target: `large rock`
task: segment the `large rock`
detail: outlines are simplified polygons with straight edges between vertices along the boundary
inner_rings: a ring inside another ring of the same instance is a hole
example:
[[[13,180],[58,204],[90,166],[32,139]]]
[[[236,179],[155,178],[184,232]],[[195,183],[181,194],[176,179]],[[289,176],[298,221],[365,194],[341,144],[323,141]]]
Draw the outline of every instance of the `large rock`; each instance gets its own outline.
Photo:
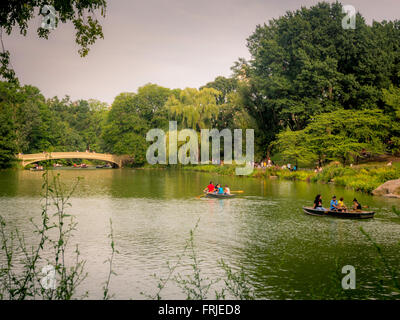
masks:
[[[386,182],[377,188],[371,193],[374,195],[383,196],[387,197],[400,198],[400,179],[396,179],[398,180],[391,180]]]

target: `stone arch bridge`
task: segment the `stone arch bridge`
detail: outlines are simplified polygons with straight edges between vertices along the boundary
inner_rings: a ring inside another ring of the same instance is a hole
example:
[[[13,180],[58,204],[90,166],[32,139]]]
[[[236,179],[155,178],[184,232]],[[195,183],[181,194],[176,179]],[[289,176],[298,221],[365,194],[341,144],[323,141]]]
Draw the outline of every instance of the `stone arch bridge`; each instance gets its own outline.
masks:
[[[121,168],[125,162],[134,160],[133,158],[127,155],[120,155],[106,154],[90,152],[43,152],[45,153],[29,154],[18,154],[17,157],[21,162],[23,167],[29,164],[40,161],[62,159],[79,159],[96,160],[100,160],[112,163]]]

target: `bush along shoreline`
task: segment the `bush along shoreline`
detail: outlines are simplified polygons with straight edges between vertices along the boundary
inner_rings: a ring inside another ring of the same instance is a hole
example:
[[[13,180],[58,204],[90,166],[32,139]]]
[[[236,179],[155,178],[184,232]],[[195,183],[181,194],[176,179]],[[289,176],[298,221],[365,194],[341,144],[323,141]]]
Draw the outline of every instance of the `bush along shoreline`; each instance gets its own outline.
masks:
[[[351,167],[342,165],[337,163],[333,163],[323,168],[322,172],[316,172],[310,169],[300,169],[296,171],[291,171],[287,169],[269,168],[263,169],[255,168],[252,174],[243,177],[262,178],[276,178],[285,180],[327,183],[331,183],[351,189],[369,194],[379,186],[388,181],[400,178],[400,163],[395,163],[391,166],[382,163],[366,164]],[[187,166],[183,167],[184,170],[193,171],[205,172],[223,175],[235,175],[235,171],[236,165],[199,165],[195,166]]]

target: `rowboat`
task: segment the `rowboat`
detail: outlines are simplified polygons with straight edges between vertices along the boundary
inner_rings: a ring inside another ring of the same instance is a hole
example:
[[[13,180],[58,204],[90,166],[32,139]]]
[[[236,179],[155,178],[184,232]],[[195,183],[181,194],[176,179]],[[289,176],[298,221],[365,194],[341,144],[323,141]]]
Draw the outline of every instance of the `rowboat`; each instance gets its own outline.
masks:
[[[338,211],[325,210],[325,211],[320,210],[316,210],[311,207],[303,207],[303,210],[306,214],[318,216],[329,216],[341,218],[356,219],[366,219],[373,218],[375,213],[376,212],[370,211]]]
[[[226,194],[222,194],[212,193],[208,193],[207,192],[206,197],[213,198],[228,199],[233,198],[236,196],[233,194],[228,195]]]

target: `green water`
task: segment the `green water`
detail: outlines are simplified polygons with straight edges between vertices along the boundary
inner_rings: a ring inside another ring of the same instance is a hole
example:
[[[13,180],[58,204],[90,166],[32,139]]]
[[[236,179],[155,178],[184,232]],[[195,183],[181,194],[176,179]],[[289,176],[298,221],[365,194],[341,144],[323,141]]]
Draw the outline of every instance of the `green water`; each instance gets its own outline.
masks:
[[[221,258],[234,269],[243,267],[247,274],[258,298],[267,299],[288,299],[335,298],[341,280],[335,276],[335,271],[346,265],[353,265],[356,269],[356,290],[342,291],[345,297],[360,299],[375,299],[396,298],[391,288],[388,274],[382,271],[375,249],[360,232],[361,225],[381,246],[388,262],[393,268],[400,269],[400,258],[398,253],[400,237],[400,219],[390,211],[393,205],[400,207],[400,200],[376,198],[330,185],[235,177],[215,176],[203,173],[166,170],[137,170],[127,169],[105,170],[57,170],[61,175],[63,182],[70,186],[79,175],[83,178],[71,201],[73,207],[67,211],[77,217],[78,228],[71,243],[79,243],[81,253],[86,262],[87,279],[81,284],[78,294],[89,291],[89,298],[101,298],[101,287],[107,276],[107,265],[103,262],[109,257],[110,251],[108,240],[109,218],[113,221],[116,245],[120,253],[115,258],[114,270],[117,274],[111,281],[110,290],[119,299],[144,299],[140,292],[151,294],[156,291],[157,282],[151,275],[167,276],[166,261],[176,262],[176,255],[182,252],[190,231],[200,219],[195,236],[196,249],[201,261],[200,266],[204,278],[216,279],[223,274],[217,262]],[[26,171],[2,171],[0,175],[0,214],[12,225],[24,231],[29,241],[33,242],[30,218],[37,220],[40,216],[41,173]],[[304,205],[311,205],[316,193],[322,193],[325,207],[331,195],[344,196],[349,206],[354,197],[377,212],[375,218],[369,221],[345,220],[305,215],[300,208]],[[245,193],[234,199],[227,200],[196,198],[210,180],[229,185],[232,190],[244,190]],[[161,292],[164,299],[180,299],[185,298],[178,287],[171,283]],[[185,275],[191,268],[185,259],[177,271]],[[378,288],[379,280],[384,277],[384,288]],[[214,289],[221,289],[218,283]],[[210,298],[214,298],[211,290]]]

